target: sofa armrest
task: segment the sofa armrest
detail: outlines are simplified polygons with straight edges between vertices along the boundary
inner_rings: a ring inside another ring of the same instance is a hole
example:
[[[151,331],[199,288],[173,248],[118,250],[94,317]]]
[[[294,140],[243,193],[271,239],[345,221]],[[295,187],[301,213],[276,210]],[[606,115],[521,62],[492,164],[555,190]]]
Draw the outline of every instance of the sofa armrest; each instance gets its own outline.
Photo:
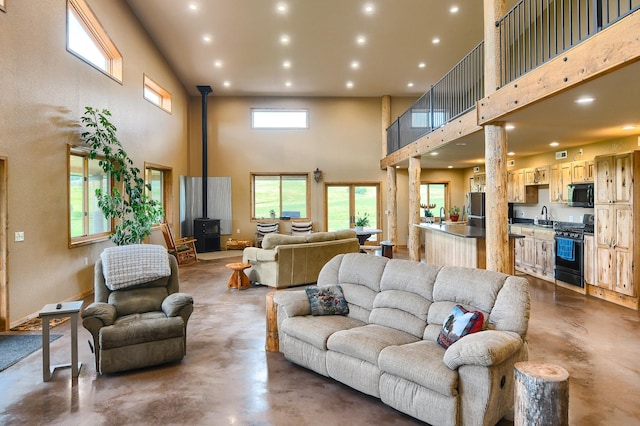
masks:
[[[493,366],[500,363],[512,356],[524,343],[519,334],[513,332],[493,330],[486,330],[475,333],[465,336],[453,344],[446,350],[443,360],[446,366],[453,370],[463,365]]]
[[[98,302],[94,302],[85,308],[81,313],[81,317],[83,318],[83,322],[90,319],[95,319],[101,321],[103,325],[101,326],[108,326],[113,324],[116,318],[117,312],[115,306],[107,303]]]
[[[162,303],[162,310],[167,317],[171,317],[180,315],[180,311],[185,307],[193,307],[193,298],[190,294],[182,293],[178,293],[171,294],[164,299]]]
[[[311,315],[311,309],[306,291],[302,290],[296,290],[292,291],[281,291],[275,293],[274,302],[279,308],[282,308],[287,317]]]
[[[253,247],[248,247],[243,250],[243,263],[255,263],[265,261],[277,261],[277,251],[270,249],[265,249]]]

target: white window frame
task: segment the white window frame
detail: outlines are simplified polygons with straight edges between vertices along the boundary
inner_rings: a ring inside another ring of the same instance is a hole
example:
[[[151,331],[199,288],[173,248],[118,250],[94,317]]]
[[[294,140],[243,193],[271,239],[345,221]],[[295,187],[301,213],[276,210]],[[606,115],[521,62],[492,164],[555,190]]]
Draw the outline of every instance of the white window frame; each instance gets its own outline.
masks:
[[[309,109],[267,108],[251,108],[251,128],[265,130],[303,130],[309,128]],[[297,119],[291,122],[292,117]]]

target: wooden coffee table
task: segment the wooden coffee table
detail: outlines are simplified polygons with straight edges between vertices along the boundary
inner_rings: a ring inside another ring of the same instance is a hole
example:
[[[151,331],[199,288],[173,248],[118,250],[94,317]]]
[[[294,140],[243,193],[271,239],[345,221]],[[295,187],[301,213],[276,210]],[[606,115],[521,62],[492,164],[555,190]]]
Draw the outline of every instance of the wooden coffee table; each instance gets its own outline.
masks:
[[[227,288],[236,288],[240,290],[248,288],[250,285],[250,280],[244,272],[245,268],[246,269],[252,266],[248,263],[231,263],[224,265],[229,269],[233,270],[233,275],[229,278]]]

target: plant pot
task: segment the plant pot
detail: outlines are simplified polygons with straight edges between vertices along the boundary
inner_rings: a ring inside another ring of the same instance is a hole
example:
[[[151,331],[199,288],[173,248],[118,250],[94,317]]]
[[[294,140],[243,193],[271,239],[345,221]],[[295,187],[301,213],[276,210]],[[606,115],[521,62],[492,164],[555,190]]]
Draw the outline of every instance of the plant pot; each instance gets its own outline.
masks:
[[[355,226],[355,230],[357,231],[361,231],[363,230],[363,226]]]
[[[450,220],[454,222],[457,222],[459,218],[459,215],[452,215],[454,214],[450,215]]]

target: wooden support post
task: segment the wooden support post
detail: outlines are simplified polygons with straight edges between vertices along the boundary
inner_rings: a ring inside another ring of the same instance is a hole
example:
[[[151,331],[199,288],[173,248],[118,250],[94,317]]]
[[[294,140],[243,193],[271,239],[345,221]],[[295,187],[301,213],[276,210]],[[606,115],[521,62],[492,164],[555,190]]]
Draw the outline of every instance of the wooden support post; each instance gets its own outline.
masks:
[[[279,343],[277,319],[277,306],[274,302],[273,297],[274,299],[275,292],[269,292],[266,296],[266,334],[265,351],[270,352],[279,352]]]
[[[486,197],[485,201],[486,221],[485,229],[486,233],[486,252],[493,254],[487,257],[486,269],[499,272],[507,273],[511,272],[511,263],[508,230],[507,168],[506,143],[506,130],[503,123],[485,125],[485,143]]]
[[[512,267],[508,234],[507,162],[507,137],[504,123],[496,122],[484,126],[485,140],[486,204],[486,252],[493,254],[487,257],[486,269],[510,274]],[[500,84],[500,45],[499,30],[494,23],[506,13],[506,0],[484,0],[484,59],[485,97],[497,91]]]
[[[514,426],[538,425],[561,426],[568,426],[569,385],[568,381],[569,375],[565,369],[559,366],[551,364],[528,362],[517,362],[515,366]]]
[[[408,171],[409,175],[409,216],[408,220],[409,232],[409,241],[408,243],[410,259],[414,261],[420,261],[420,229],[412,225],[420,223],[420,180],[421,172],[420,157],[411,157],[409,160],[409,167]]]
[[[388,238],[397,248],[398,242],[397,215],[397,174],[395,166],[388,166],[387,169],[387,232]]]

